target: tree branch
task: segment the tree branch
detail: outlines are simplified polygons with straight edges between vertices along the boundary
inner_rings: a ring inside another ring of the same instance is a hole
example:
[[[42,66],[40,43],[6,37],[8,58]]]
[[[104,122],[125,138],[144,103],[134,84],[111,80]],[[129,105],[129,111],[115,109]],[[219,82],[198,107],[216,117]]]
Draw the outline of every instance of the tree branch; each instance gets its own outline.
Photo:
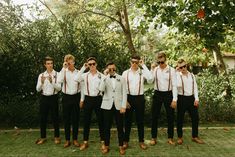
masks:
[[[57,22],[58,21],[59,21],[57,17],[46,3],[44,0],[44,2],[41,0],[38,1],[43,4],[49,11],[55,18]]]
[[[105,14],[103,13],[96,12],[89,10],[85,9],[85,12],[87,12],[98,15],[106,17],[112,20],[113,21],[117,22],[122,28],[125,32],[125,26],[121,23],[122,22],[113,17]]]

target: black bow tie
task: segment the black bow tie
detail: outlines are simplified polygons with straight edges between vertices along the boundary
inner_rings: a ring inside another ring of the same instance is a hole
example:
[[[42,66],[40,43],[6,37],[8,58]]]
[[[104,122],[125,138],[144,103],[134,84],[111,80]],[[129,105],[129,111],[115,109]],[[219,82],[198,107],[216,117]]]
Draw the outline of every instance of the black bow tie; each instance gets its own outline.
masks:
[[[110,78],[116,78],[116,76],[111,76],[110,74]]]

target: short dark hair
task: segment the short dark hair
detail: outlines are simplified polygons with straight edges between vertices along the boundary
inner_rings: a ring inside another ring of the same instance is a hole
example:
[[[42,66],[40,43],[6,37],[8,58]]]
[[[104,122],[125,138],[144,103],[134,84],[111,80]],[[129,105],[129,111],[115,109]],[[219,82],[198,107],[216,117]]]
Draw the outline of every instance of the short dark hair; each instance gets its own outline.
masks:
[[[96,63],[97,61],[95,57],[89,57],[87,60],[88,63],[90,60],[94,60]]]
[[[180,59],[176,62],[179,64],[183,63],[183,62],[187,63],[186,62],[184,59]]]
[[[54,59],[52,57],[48,56],[46,56],[43,61],[44,64],[46,64],[46,61],[50,61],[54,62]]]
[[[108,63],[107,61],[106,67],[108,67],[110,65],[115,65],[115,63],[111,61],[109,61]]]
[[[131,57],[131,59],[135,59],[140,60],[141,59],[139,55],[135,54],[134,53]]]

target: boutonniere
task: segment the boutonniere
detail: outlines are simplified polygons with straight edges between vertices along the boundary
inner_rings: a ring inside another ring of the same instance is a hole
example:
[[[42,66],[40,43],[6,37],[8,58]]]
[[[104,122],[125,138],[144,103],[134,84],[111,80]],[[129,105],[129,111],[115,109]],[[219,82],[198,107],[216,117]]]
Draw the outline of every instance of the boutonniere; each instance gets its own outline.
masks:
[[[101,79],[101,74],[98,74],[98,78]]]
[[[120,78],[115,79],[119,82],[120,82]]]

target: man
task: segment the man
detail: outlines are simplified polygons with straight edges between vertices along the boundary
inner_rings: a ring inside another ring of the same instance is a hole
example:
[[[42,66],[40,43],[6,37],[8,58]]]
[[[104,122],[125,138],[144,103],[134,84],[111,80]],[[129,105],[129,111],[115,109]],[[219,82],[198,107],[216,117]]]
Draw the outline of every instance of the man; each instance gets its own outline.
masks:
[[[55,144],[60,144],[61,141],[59,137],[60,136],[59,129],[59,124],[58,103],[58,93],[61,89],[61,85],[57,80],[58,73],[53,69],[53,58],[49,57],[45,57],[44,62],[43,62],[46,69],[47,70],[39,75],[37,84],[36,89],[39,92],[41,92],[40,107],[40,128],[41,138],[36,141],[36,144],[40,145],[46,142],[46,132],[47,120],[49,112],[50,112],[52,117],[54,128],[54,140]]]
[[[125,129],[124,144],[124,148],[127,148],[130,136],[132,121],[132,117],[134,111],[135,113],[136,121],[138,130],[139,144],[140,148],[144,150],[148,148],[147,147],[144,143],[144,114],[145,108],[144,87],[144,82],[145,78],[148,82],[152,82],[152,77],[151,73],[143,62],[138,55],[133,55],[131,58],[130,65],[131,63],[131,68],[123,72],[122,76],[123,76],[125,80],[127,85],[127,89],[128,97],[127,99],[129,104],[125,114]]]
[[[84,109],[84,126],[83,135],[84,133],[83,139],[84,141],[80,148],[80,150],[84,150],[88,148],[88,144],[90,128],[91,118],[93,110],[95,111],[98,122],[99,128],[100,138],[103,148],[104,140],[104,134],[103,119],[101,109],[100,107],[102,102],[102,98],[101,94],[102,94],[99,90],[99,86],[101,81],[104,76],[104,75],[97,70],[97,63],[96,58],[92,57],[91,57],[87,59],[87,66],[88,64],[89,71],[81,75],[77,75],[75,79],[76,81],[81,82],[82,88],[83,90],[80,105],[80,107]]]
[[[78,136],[79,124],[80,110],[79,106],[81,94],[80,93],[80,84],[74,80],[74,78],[78,73],[82,73],[83,72],[85,68],[82,68],[81,71],[77,70],[75,67],[75,58],[73,55],[69,54],[64,57],[63,69],[62,67],[62,69],[59,76],[59,82],[63,83],[62,90],[63,94],[62,99],[63,111],[64,123],[65,137],[66,141],[64,145],[64,149],[70,146],[71,145],[70,140],[71,128],[72,126],[72,135],[73,143],[76,147],[80,146],[77,140]]]
[[[172,145],[176,144],[173,140],[174,130],[174,110],[176,107],[177,96],[176,77],[175,70],[166,63],[166,55],[164,52],[160,52],[156,55],[156,59],[158,66],[153,69],[152,68],[154,80],[154,90],[152,109],[152,125],[151,132],[152,138],[150,142],[151,145],[155,145],[157,142],[158,120],[160,116],[160,112],[161,110],[162,104],[164,104],[167,115],[168,129],[167,128],[168,138],[168,143]]]
[[[125,150],[123,147],[123,140],[124,136],[123,125],[124,115],[126,108],[127,99],[126,86],[125,80],[119,75],[116,72],[116,67],[114,63],[111,62],[107,64],[107,68],[106,73],[108,74],[102,81],[99,88],[101,92],[104,92],[103,99],[101,107],[103,110],[104,122],[105,142],[105,146],[102,150],[102,153],[105,154],[109,152],[110,136],[110,131],[113,119],[113,115],[115,117],[117,128],[118,133],[119,149],[120,155],[124,155],[125,154]]]
[[[182,59],[181,58],[178,62],[177,66],[179,70],[179,73],[177,73],[177,87],[178,91],[177,112],[177,130],[178,138],[177,142],[179,145],[183,144],[183,130],[182,130],[185,112],[188,111],[192,121],[192,141],[201,144],[205,143],[198,137],[198,127],[199,119],[198,108],[199,104],[198,91],[196,80],[194,75],[187,70],[187,63]]]

